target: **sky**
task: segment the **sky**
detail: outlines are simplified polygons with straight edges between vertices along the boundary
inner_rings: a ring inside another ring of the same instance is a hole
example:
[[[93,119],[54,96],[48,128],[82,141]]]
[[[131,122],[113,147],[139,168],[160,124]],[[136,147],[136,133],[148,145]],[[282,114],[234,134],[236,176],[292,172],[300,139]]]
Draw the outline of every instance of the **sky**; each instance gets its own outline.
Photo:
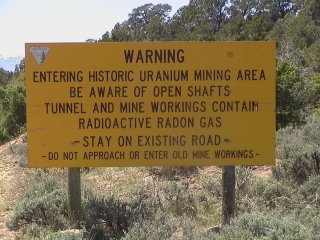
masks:
[[[111,31],[116,23],[125,21],[133,9],[148,3],[157,4],[162,3],[166,3],[172,6],[172,10],[171,14],[175,13],[180,7],[188,4],[190,0],[0,0],[0,56],[5,57],[15,57],[17,56],[24,57],[24,43],[29,42],[83,42],[89,39],[99,39],[107,31]]]

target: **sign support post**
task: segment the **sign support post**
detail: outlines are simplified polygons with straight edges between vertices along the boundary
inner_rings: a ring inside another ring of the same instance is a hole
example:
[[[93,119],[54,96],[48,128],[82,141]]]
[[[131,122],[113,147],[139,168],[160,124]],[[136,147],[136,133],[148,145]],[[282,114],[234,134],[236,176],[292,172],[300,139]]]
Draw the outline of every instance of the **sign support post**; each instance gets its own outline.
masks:
[[[80,172],[80,168],[68,168],[68,190],[70,211],[70,215],[72,227],[78,229],[80,228],[81,214],[81,189]]]
[[[229,224],[232,217],[234,217],[235,211],[235,166],[223,166],[222,179],[223,196],[222,203],[222,226]]]

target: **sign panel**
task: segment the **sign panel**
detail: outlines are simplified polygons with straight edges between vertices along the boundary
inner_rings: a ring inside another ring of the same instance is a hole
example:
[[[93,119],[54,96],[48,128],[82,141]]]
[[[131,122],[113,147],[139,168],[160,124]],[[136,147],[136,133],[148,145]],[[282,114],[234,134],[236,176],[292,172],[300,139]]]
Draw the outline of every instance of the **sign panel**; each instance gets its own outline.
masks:
[[[28,142],[28,166],[33,167],[84,167],[107,166],[177,166],[200,165],[269,165],[275,163],[275,44],[271,42],[129,42],[125,43],[26,43],[27,122]]]

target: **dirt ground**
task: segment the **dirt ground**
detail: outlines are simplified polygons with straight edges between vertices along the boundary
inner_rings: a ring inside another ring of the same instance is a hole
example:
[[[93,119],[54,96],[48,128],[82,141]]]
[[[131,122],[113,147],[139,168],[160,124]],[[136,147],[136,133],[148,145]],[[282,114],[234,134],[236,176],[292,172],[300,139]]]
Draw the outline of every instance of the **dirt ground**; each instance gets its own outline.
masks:
[[[10,240],[14,239],[18,232],[10,231],[6,226],[6,222],[8,218],[11,214],[14,206],[22,191],[23,187],[23,183],[24,169],[19,166],[18,162],[15,158],[15,156],[10,154],[10,146],[16,144],[21,143],[22,137],[17,139],[0,146],[0,240]]]

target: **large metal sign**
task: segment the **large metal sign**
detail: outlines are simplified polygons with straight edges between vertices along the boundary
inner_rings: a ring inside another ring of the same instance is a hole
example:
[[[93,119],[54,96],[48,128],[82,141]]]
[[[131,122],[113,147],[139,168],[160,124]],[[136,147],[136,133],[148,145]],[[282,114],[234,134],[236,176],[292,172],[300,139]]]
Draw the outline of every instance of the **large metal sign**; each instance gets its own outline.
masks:
[[[204,165],[269,165],[275,163],[275,46],[273,42],[135,42],[133,43],[48,43],[26,44],[27,121],[28,143],[28,166],[33,167],[83,167],[106,166],[173,166]]]

